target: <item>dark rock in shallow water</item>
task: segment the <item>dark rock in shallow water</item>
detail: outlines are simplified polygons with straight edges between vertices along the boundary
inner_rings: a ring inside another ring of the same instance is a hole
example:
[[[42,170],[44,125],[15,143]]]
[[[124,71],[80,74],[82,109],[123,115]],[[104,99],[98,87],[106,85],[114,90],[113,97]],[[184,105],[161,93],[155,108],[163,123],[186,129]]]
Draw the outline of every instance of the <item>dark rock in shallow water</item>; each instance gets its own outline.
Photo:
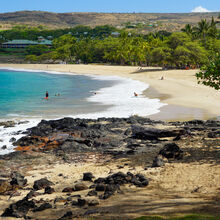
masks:
[[[165,144],[163,148],[160,150],[159,154],[168,159],[172,159],[170,158],[177,159],[182,159],[183,155],[183,151],[179,148],[177,144],[173,143],[167,143],[169,144]]]
[[[51,181],[47,180],[47,178],[42,178],[42,179],[35,181],[34,184],[33,188],[36,190],[44,189],[49,186],[54,185]]]
[[[10,217],[23,218],[27,213],[30,209],[34,209],[35,207],[35,203],[33,201],[29,201],[26,199],[22,199],[24,200],[21,200],[17,202],[10,205],[8,209],[7,207],[2,215],[2,217]]]
[[[4,128],[13,127],[17,124],[13,121],[7,121],[5,122],[0,122],[0,126],[4,126]]]
[[[3,145],[1,149],[3,150],[7,149],[7,146],[5,145]]]
[[[8,141],[11,142],[15,142],[17,140],[13,137]]]

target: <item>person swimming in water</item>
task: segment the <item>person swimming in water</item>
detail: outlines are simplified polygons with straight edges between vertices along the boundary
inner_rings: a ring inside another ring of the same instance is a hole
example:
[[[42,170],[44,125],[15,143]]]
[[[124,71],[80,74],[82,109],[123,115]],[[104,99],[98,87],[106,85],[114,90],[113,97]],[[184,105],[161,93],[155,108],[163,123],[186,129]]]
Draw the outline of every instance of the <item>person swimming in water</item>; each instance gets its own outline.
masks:
[[[45,96],[45,99],[48,99],[49,98],[49,94],[47,90]]]

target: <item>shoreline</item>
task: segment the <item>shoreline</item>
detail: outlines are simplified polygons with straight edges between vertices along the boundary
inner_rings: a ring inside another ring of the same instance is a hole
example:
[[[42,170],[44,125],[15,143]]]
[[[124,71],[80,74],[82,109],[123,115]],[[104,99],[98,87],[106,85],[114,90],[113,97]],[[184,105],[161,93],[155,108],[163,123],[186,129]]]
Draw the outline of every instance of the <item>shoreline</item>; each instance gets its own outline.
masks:
[[[94,91],[89,91],[89,95],[86,99],[88,103],[87,110],[83,107],[79,112],[72,108],[69,112],[65,111],[65,107],[60,111],[60,115],[55,116],[47,115],[32,117],[29,115],[24,116],[18,115],[2,119],[3,123],[9,121],[18,121],[12,128],[7,128],[0,127],[0,136],[2,136],[0,144],[0,155],[8,153],[12,151],[14,147],[13,147],[11,139],[18,139],[25,135],[19,133],[39,123],[41,119],[48,120],[56,120],[64,117],[81,118],[95,119],[104,117],[107,118],[111,117],[120,118],[128,117],[132,115],[138,115],[143,117],[147,117],[147,115],[155,114],[159,112],[159,108],[164,105],[160,101],[159,99],[150,99],[146,96],[140,95],[138,98],[134,98],[133,91],[137,92],[138,94],[142,94],[149,86],[148,84],[135,80],[119,76],[111,76],[113,75],[106,76],[98,75],[80,74],[81,77],[88,77],[90,81],[95,80],[97,85],[100,84],[97,88],[93,87]],[[5,69],[9,70],[27,72],[28,74],[35,74],[35,72],[56,75],[65,75],[71,77],[80,75],[67,72],[44,70],[34,70],[30,68],[25,69],[5,67],[0,69]],[[29,121],[23,126],[22,120]],[[109,81],[109,86],[105,83]]]
[[[49,64],[50,65],[43,64],[0,64],[0,68],[6,67],[10,68],[31,70],[54,71],[72,74],[103,76],[117,76],[125,78],[129,78],[135,80],[146,83],[150,86],[147,90],[142,93],[150,99],[160,99],[160,102],[169,105],[161,107],[159,113],[147,116],[152,119],[159,120],[173,121],[176,120],[185,121],[183,120],[200,119],[205,120],[219,117],[220,113],[219,111],[220,107],[220,93],[213,89],[202,85],[198,85],[195,77],[194,76],[198,70],[178,70],[156,71],[146,71],[150,68],[144,68],[141,72],[137,72],[137,67],[127,66],[117,66],[97,65],[93,64],[87,65],[81,65]],[[163,76],[165,80],[160,80],[161,76]]]

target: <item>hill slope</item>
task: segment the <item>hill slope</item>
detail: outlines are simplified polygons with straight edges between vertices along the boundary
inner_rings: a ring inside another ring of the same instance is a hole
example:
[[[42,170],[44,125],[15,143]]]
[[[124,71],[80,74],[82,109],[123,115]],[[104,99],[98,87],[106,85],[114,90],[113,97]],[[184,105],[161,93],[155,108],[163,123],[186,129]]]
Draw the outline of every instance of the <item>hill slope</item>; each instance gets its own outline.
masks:
[[[52,28],[57,28],[72,27],[78,25],[87,25],[93,27],[99,25],[103,25],[107,24],[115,26],[124,26],[124,24],[129,22],[133,24],[137,23],[148,24],[155,24],[157,30],[163,29],[170,30],[179,30],[187,23],[195,24],[203,18],[207,19],[211,19],[211,17],[217,18],[219,14],[218,12],[208,13],[144,13],[56,13],[37,11],[18,11],[20,12],[4,13],[0,13],[0,21],[1,29],[7,29],[15,25],[20,24],[28,24],[36,26],[39,25],[43,25]]]

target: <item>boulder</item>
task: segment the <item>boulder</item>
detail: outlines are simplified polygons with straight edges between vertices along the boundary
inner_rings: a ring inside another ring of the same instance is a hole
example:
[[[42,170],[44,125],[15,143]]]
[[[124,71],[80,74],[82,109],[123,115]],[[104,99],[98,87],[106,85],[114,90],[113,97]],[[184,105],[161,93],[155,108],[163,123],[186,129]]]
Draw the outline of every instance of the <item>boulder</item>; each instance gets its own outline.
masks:
[[[12,181],[11,179],[10,183],[12,186],[16,185],[20,187],[24,187],[27,183],[27,179],[24,178],[24,176],[17,172],[13,172],[11,175]]]
[[[6,208],[2,215],[2,217],[9,217],[24,218],[30,209],[34,209],[36,207],[34,202],[32,201],[28,201],[25,197],[25,199],[20,200],[17,202],[10,205],[9,208]]]
[[[101,183],[99,183],[98,185],[97,183],[95,190],[98,191],[105,191],[105,187],[106,188],[105,184]]]
[[[7,149],[7,147],[8,146],[4,145],[0,148],[3,150]]]
[[[132,134],[133,138],[144,140],[158,140],[159,138],[170,137],[175,137],[179,135],[181,135],[185,133],[185,130],[183,129],[159,129],[150,127],[146,127],[135,125],[133,125],[131,126],[132,130]]]
[[[88,202],[84,199],[80,198],[79,197],[77,205],[80,206],[85,206],[87,203]]]
[[[169,144],[165,144],[163,148],[160,150],[159,155],[161,155],[166,158],[169,159],[182,159],[183,155],[183,151],[179,148],[177,144],[173,143],[167,143]]]
[[[39,190],[44,189],[49,186],[54,185],[51,181],[47,180],[47,178],[42,178],[42,179],[35,181],[34,184],[33,188],[36,190]]]
[[[55,191],[52,187],[48,186],[45,188],[44,194],[51,194],[55,192]]]
[[[74,190],[74,188],[72,187],[67,187],[63,189],[62,192],[73,192]]]
[[[92,181],[92,180],[94,177],[92,173],[90,172],[86,172],[88,173],[83,173],[83,180],[86,181]]]
[[[74,191],[80,191],[88,189],[88,187],[83,183],[78,183],[76,184],[75,184],[73,188],[74,188]]]

